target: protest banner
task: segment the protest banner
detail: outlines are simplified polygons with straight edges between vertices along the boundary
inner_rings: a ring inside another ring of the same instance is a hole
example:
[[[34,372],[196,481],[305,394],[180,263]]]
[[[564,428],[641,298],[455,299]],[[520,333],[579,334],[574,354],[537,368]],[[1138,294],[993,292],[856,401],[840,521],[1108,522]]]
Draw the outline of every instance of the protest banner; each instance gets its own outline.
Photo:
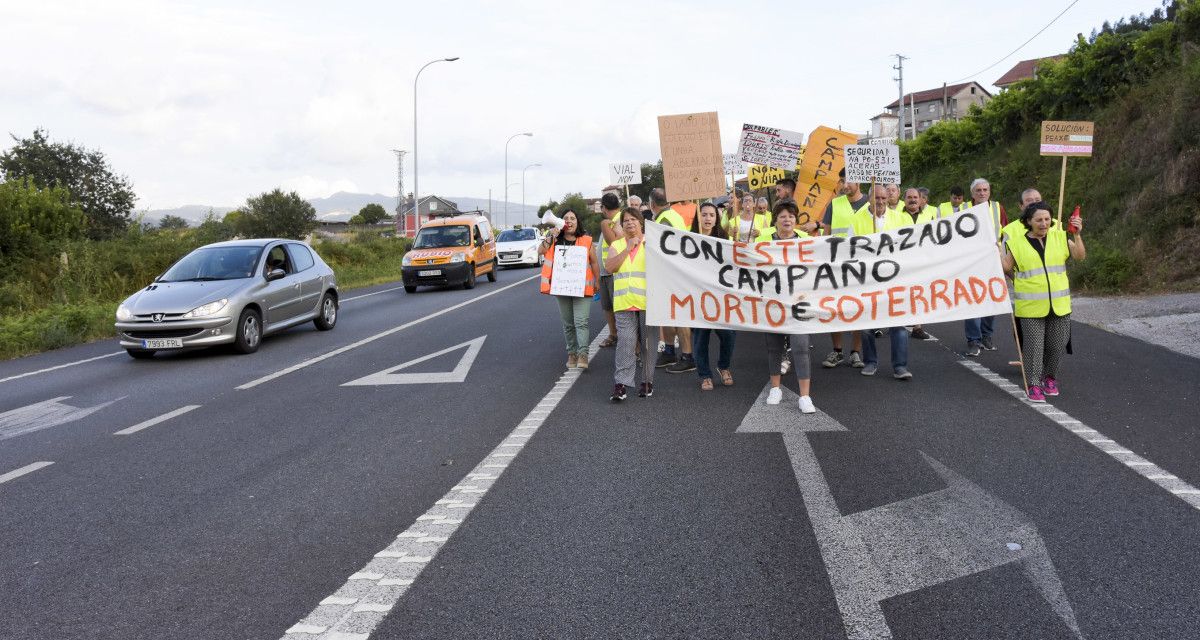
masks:
[[[640,164],[635,162],[621,162],[609,164],[610,178],[610,184],[620,186],[622,185],[627,186],[633,184],[641,184],[642,181],[641,168]]]
[[[811,220],[820,222],[825,208],[836,195],[839,171],[844,167],[844,147],[856,143],[857,135],[828,127],[822,126],[809,133],[807,148],[803,154],[798,169],[796,197],[800,214],[797,223],[801,225]]]
[[[784,170],[792,170],[797,164],[803,141],[803,134],[796,132],[775,128],[749,124],[744,124],[739,142],[738,157],[745,162],[763,165]]]
[[[865,236],[800,238],[762,243],[733,242],[652,223],[646,224],[647,324],[660,326],[718,328],[806,334],[936,323],[1012,312],[1008,289],[996,250],[987,205],[980,205],[953,217]]]
[[[901,184],[899,149],[898,145],[864,145],[854,144],[845,146],[845,166],[847,182],[870,183]]]
[[[773,186],[785,177],[785,170],[758,165],[750,165],[747,172],[749,190],[752,191]]]
[[[577,297],[583,297],[585,291],[587,263],[588,259],[586,248],[576,246],[566,246],[558,245],[554,248],[555,253],[551,279],[550,294]]]
[[[725,187],[723,156],[721,150],[717,112],[659,116],[658,120],[665,189],[668,201],[694,200],[725,195]]]
[[[733,176],[745,174],[747,169],[746,164],[735,154],[724,154],[723,158],[724,172]]]
[[[1063,207],[1065,197],[1065,181],[1068,157],[1091,157],[1094,139],[1094,122],[1086,121],[1043,121],[1041,129],[1040,156],[1062,156],[1057,220],[1061,226]]]

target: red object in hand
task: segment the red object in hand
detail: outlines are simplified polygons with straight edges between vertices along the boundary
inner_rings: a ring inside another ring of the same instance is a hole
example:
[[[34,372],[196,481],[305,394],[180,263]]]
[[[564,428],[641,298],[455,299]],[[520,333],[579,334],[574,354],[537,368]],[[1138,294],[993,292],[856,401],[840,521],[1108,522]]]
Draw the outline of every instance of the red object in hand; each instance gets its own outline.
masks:
[[[1080,212],[1080,207],[1078,204],[1071,214],[1068,226],[1068,231],[1071,233],[1079,233],[1082,220]]]

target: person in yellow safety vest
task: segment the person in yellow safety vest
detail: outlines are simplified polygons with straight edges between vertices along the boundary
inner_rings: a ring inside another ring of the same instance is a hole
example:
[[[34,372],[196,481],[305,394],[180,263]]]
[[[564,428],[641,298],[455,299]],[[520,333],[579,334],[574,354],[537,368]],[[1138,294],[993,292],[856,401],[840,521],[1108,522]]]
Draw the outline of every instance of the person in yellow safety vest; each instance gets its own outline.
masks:
[[[898,184],[888,183],[890,184],[886,184],[886,191],[888,208],[893,211],[899,212],[904,206],[904,202],[902,201],[901,192]]]
[[[660,335],[664,346],[654,363],[657,368],[666,368],[671,373],[681,373],[695,370],[696,366],[692,354],[690,328],[660,327]],[[655,187],[650,194],[650,208],[656,222],[668,225],[686,232],[690,227],[677,212],[670,208],[664,189]],[[678,336],[680,354],[676,357],[675,342]],[[648,354],[653,352],[643,353],[643,358],[649,359]]]
[[[888,203],[888,199],[886,187],[876,187],[868,205],[861,208],[855,213],[854,220],[855,235],[867,235],[898,228],[905,225],[900,212],[893,210]]]
[[[1076,214],[1072,215],[1067,231],[1056,229],[1049,205],[1043,202],[1035,202],[1024,209],[1020,219],[1027,232],[1012,235],[1005,244],[1006,250],[1002,256],[1003,269],[1014,280],[1013,313],[1020,323],[1022,352],[1028,381],[1027,398],[1033,402],[1045,402],[1046,396],[1059,396],[1057,377],[1062,352],[1068,348],[1070,337],[1070,322],[1071,306],[1069,280],[1066,271],[1067,256],[1079,262],[1086,258],[1086,249],[1081,235],[1082,219]]]
[[[964,321],[964,331],[967,344],[965,355],[971,357],[978,357],[982,349],[992,351],[997,350],[992,340],[994,328],[994,315],[985,317],[969,319]],[[999,203],[991,200],[991,185],[986,179],[978,178],[970,184],[970,189],[972,201],[969,208],[983,204],[987,205],[997,240],[999,240],[1001,231],[1008,223],[1004,207]]]
[[[821,223],[822,234],[845,237],[854,235],[854,215],[857,210],[867,204],[869,200],[862,192],[859,183],[847,183],[845,179],[845,169],[839,171],[836,197],[826,206]],[[843,334],[839,332],[831,333],[832,350],[821,363],[824,368],[833,368],[846,361],[843,352]],[[859,368],[864,367],[861,355],[861,334],[857,331],[852,331],[852,349],[849,359],[850,367]]]
[[[1009,238],[1025,232],[1027,230],[1019,217],[1002,228],[1000,233],[1002,242],[1007,242]],[[1020,200],[1020,210],[1022,211],[1031,204],[1042,201],[1042,197],[1039,191],[1035,188],[1028,188],[1022,192]]]
[[[589,318],[592,299],[595,292],[597,266],[597,258],[592,245],[592,238],[580,228],[577,214],[570,208],[562,213],[563,225],[562,229],[552,229],[543,239],[542,244],[545,258],[542,266],[540,292],[551,295],[556,246],[568,246],[582,248],[586,257],[585,284],[582,298],[571,295],[554,295],[558,303],[568,355],[567,368],[578,368],[584,371],[588,369],[590,334]]]
[[[950,201],[939,204],[938,209],[938,218],[947,218],[970,207],[964,201],[964,192],[960,186],[955,185],[949,189]]]
[[[745,195],[742,199],[738,216],[731,216],[726,220],[724,229],[728,238],[735,241],[750,242],[759,236],[763,230],[770,226],[771,216],[767,213],[755,213],[755,198],[750,195]]]
[[[937,209],[933,207],[929,204],[929,196],[930,192],[928,188],[924,187],[916,187],[920,197],[920,203],[922,211],[927,213],[935,219],[937,218]]]
[[[938,211],[932,207],[922,204],[928,200],[922,197],[921,188],[909,188],[905,190],[904,207],[899,215],[904,225],[911,225],[922,224],[936,220]],[[929,340],[934,337],[924,330],[921,325],[914,325],[910,333],[911,338],[919,340]]]
[[[619,336],[615,350],[614,388],[610,400],[618,403],[626,399],[628,388],[633,386],[637,377],[637,348],[641,344],[642,362],[642,381],[639,386],[639,397],[653,396],[654,361],[648,356],[653,353],[656,335],[646,326],[646,251],[643,241],[645,219],[638,209],[630,207],[622,211],[620,219],[623,236],[612,242],[605,267],[614,274],[614,302]]]
[[[771,217],[771,213],[769,207],[769,200],[765,197],[759,197],[756,201],[756,213],[761,214],[765,214]]]
[[[609,330],[609,335],[598,346],[605,348],[614,346],[617,341],[617,334],[613,304],[613,278],[611,273],[604,268],[609,245],[621,235],[619,221],[621,210],[619,198],[614,193],[606,193],[601,197],[602,219],[600,225],[601,236],[599,261],[600,269],[599,287],[601,305],[605,315]],[[629,196],[630,206],[640,207],[640,199],[636,196]],[[637,205],[633,204],[636,198]]]
[[[887,196],[884,188],[876,188],[872,194],[870,204],[856,212],[856,235],[865,235],[904,227],[906,223],[902,218],[905,214],[898,213],[888,207]],[[891,346],[891,364],[893,368],[893,377],[902,381],[911,379],[912,375],[907,368],[907,364],[909,333],[903,326],[887,327]],[[859,332],[862,340],[864,366],[859,373],[864,376],[874,376],[878,368],[878,355],[875,345],[876,333],[881,336],[883,331],[867,329]]]

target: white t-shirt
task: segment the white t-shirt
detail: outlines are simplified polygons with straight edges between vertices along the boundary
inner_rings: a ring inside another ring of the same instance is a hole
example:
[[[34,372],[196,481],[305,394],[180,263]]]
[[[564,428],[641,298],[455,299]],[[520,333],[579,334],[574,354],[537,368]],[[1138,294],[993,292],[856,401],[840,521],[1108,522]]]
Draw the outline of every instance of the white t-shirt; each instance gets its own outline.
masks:
[[[753,219],[749,220],[746,220],[739,218],[739,224],[737,236],[739,240],[745,239],[746,243],[751,240],[750,235],[752,231]]]

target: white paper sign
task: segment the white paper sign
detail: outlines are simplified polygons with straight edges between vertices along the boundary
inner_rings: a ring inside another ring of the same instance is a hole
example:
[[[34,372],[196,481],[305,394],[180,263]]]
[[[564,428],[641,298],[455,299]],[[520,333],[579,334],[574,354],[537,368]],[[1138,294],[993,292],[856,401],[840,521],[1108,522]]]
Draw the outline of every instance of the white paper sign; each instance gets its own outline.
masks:
[[[577,297],[583,297],[585,289],[587,264],[588,258],[586,250],[582,247],[556,245],[554,249],[554,260],[551,279],[550,294]]]
[[[642,180],[641,169],[640,164],[635,162],[622,162],[609,164],[610,176],[610,184],[619,186],[626,185],[641,184]]]
[[[941,220],[854,238],[816,237],[756,243],[733,242],[680,230],[650,222],[646,223],[647,324],[658,326],[720,328],[806,334],[936,323],[1012,312],[1009,292],[996,250],[989,209],[984,204]]]
[[[888,184],[901,184],[899,148],[896,144],[874,144],[872,145],[846,145],[845,150],[845,169],[847,182],[867,183],[872,182]]]
[[[738,156],[742,161],[753,164],[758,164],[789,171],[796,170],[803,142],[803,134],[796,132],[750,124],[744,124],[739,144]]]
[[[724,166],[724,170],[725,174],[744,175],[747,173],[747,165],[741,161],[737,154],[723,154]]]

